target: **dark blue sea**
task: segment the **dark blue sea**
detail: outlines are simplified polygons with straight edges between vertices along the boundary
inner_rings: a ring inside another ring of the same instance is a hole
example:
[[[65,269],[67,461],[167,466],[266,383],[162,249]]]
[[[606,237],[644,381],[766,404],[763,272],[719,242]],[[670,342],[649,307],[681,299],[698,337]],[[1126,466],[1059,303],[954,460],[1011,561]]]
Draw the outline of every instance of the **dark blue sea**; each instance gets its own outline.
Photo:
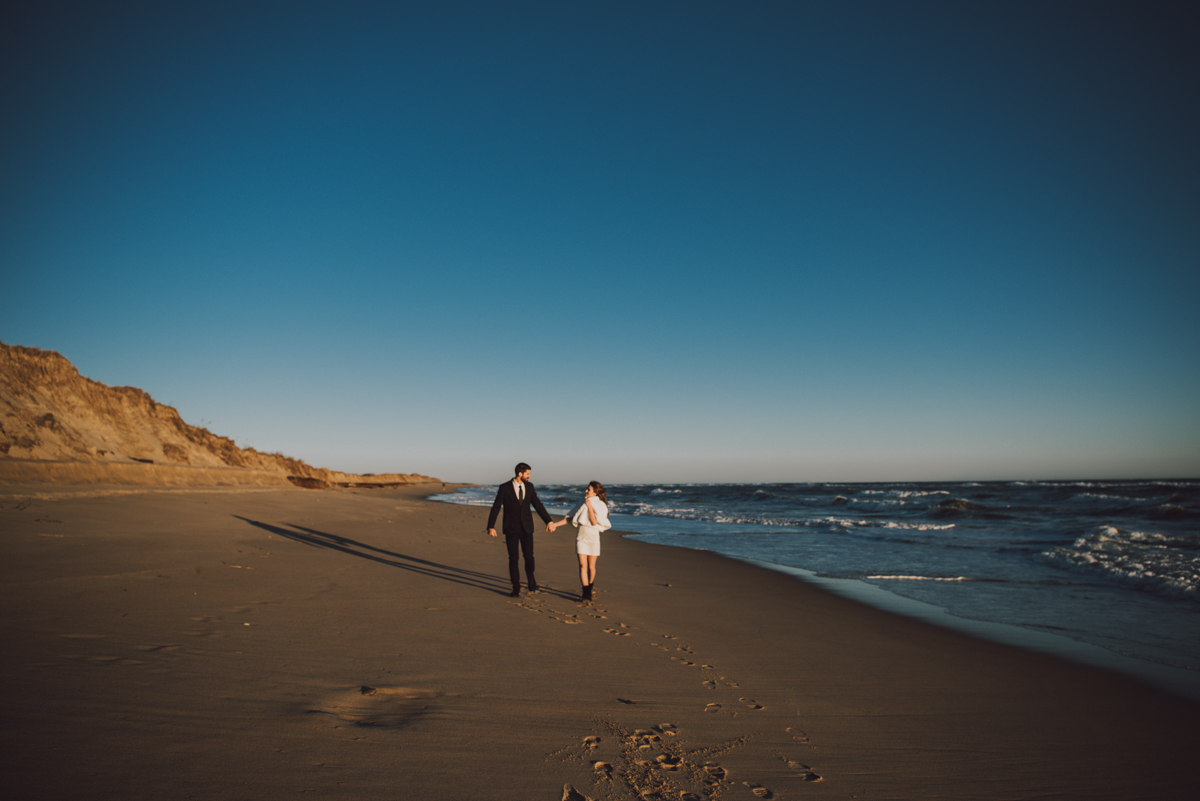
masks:
[[[1007,630],[1009,642],[1049,642],[1078,643],[1076,659],[1104,663],[1093,654],[1112,654],[1135,674],[1140,666],[1168,677],[1167,684],[1200,686],[1200,480],[1055,482],[797,484],[633,484],[608,487],[615,529],[638,532],[634,539],[713,552],[765,564],[866,601],[968,630],[984,636]],[[544,485],[538,491],[550,511],[563,513],[581,497],[583,486]],[[491,504],[495,488],[479,487],[440,496],[436,500],[482,506]]]

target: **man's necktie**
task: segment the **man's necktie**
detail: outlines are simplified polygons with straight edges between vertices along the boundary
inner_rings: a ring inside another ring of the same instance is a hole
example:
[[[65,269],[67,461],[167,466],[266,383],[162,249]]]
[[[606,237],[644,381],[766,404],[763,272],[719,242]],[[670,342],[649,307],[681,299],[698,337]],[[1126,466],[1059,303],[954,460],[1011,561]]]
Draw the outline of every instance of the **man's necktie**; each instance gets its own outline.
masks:
[[[524,496],[524,488],[523,484],[518,486],[518,500],[523,502]]]

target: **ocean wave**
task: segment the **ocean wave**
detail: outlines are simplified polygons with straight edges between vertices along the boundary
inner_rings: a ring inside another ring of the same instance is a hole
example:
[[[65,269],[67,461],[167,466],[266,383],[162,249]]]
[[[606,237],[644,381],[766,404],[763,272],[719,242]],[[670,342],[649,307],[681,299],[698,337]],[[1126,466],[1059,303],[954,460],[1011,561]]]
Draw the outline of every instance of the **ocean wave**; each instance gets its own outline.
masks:
[[[956,528],[954,524],[912,523],[897,521],[882,521],[828,517],[809,521],[801,521],[802,525],[816,524],[827,525],[843,528],[878,528],[896,530],[913,530],[922,531],[945,530]]]
[[[873,528],[895,530],[936,531],[956,528],[954,523],[908,522],[895,520],[848,518],[830,516],[819,518],[782,518],[763,515],[727,513],[719,510],[696,508],[662,508],[643,502],[630,503],[614,503],[611,508],[612,513],[639,516],[723,524],[797,528]]]
[[[909,505],[906,501],[898,499],[890,499],[886,498],[874,499],[862,499],[855,497],[850,499],[850,503],[856,507],[865,508],[891,508]]]
[[[1167,503],[1156,506],[1149,510],[1148,515],[1151,519],[1160,520],[1175,520],[1196,517],[1200,516],[1200,513],[1172,503]]]
[[[977,516],[998,519],[1008,517],[1004,513],[994,508],[973,502],[963,498],[951,498],[938,502],[929,508],[929,515],[936,517]]]
[[[1200,601],[1200,540],[1194,536],[1174,536],[1126,530],[1107,525],[1097,527],[1092,533],[1079,538],[1071,546],[1055,548],[1040,554],[1048,562],[1071,570],[1100,576],[1159,595]]]

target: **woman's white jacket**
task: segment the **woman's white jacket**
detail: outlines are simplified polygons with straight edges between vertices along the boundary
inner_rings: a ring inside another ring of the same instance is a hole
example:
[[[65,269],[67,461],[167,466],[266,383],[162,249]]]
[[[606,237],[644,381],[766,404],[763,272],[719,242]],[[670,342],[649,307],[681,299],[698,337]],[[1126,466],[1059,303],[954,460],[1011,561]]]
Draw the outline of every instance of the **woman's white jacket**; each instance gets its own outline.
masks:
[[[598,531],[605,531],[612,527],[608,517],[608,506],[596,496],[584,502],[579,504],[569,513],[567,518],[573,526],[579,527],[594,528]],[[585,504],[591,502],[597,520],[598,526],[592,526]]]

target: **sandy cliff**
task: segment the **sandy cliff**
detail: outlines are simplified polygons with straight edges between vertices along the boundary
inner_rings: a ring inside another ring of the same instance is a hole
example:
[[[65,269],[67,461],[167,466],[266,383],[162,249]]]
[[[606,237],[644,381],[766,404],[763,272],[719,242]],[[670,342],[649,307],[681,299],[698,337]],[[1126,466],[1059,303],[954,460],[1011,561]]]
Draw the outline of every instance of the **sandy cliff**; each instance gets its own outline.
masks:
[[[232,440],[183,421],[175,408],[157,403],[149,394],[135,387],[110,387],[80,375],[77,369],[57,352],[0,343],[0,480],[184,484],[260,484],[291,483],[316,488],[334,485],[393,485],[437,480],[416,473],[361,476],[312,467],[301,460],[239,447]]]

